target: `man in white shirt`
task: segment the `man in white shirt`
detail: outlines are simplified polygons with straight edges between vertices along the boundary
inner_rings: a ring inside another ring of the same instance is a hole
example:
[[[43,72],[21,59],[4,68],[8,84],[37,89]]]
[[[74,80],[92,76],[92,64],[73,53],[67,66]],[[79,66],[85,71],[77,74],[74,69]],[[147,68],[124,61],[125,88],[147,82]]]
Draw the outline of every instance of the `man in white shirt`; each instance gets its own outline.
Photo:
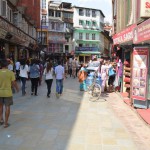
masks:
[[[60,61],[58,61],[58,65],[55,69],[56,81],[56,95],[58,99],[61,94],[62,94],[63,90],[63,86],[64,72],[64,67],[62,66]]]
[[[15,64],[16,75],[16,79],[19,80],[20,67],[20,62],[18,60]]]

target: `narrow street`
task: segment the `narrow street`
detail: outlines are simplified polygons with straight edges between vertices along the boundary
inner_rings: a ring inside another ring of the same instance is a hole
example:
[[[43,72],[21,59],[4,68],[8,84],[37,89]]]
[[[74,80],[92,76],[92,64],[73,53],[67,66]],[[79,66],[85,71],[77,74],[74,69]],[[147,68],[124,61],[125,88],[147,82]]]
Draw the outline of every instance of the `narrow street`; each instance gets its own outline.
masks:
[[[0,130],[0,150],[149,150],[150,142],[150,137],[148,136],[150,133],[150,128],[140,119],[136,113],[123,103],[123,102],[120,98],[116,93],[112,93],[107,95],[97,102],[93,102],[89,101],[88,93],[79,92],[79,84],[76,79],[69,78],[64,81],[64,92],[62,96],[58,99],[56,98],[55,93],[55,79],[52,86],[53,91],[50,98],[46,98],[46,85],[44,81],[38,90],[38,96],[30,96],[30,81],[28,81],[27,86],[27,95],[23,97],[21,95],[21,91],[14,95],[14,105],[12,106],[10,118],[9,123],[10,121],[11,126],[5,129],[1,125]],[[144,133],[141,131],[145,131]]]

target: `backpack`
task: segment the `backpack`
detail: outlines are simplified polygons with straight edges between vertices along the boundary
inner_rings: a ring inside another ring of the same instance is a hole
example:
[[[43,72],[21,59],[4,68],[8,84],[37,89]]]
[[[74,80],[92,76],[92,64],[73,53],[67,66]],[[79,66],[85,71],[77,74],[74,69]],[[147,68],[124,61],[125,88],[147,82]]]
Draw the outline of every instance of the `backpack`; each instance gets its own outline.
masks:
[[[115,73],[112,67],[110,69],[109,67],[108,75],[111,76],[115,75]]]

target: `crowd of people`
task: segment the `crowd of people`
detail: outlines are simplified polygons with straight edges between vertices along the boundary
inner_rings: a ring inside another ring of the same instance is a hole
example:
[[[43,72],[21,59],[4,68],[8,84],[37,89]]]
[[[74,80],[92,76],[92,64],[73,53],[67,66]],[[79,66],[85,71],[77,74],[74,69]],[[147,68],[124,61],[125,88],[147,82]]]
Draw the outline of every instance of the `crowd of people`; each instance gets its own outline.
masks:
[[[102,92],[107,92],[120,91],[122,79],[123,65],[120,59],[116,60],[116,59],[113,61],[101,59],[99,67],[96,73],[97,73],[98,78],[100,78],[101,88]],[[86,80],[88,76],[88,70],[86,70],[87,65],[86,64],[82,64],[82,66],[80,70],[79,77],[80,87],[80,91],[87,91],[87,87]]]
[[[31,59],[25,60],[27,59],[21,59],[15,62],[10,58],[8,59],[4,59],[0,61],[0,125],[4,124],[4,128],[7,128],[9,125],[8,120],[10,113],[10,106],[13,105],[13,92],[18,92],[19,90],[18,84],[17,81],[21,83],[21,92],[23,97],[27,94],[26,91],[26,84],[27,80],[30,80],[31,84],[31,95],[36,96],[38,96],[38,86],[41,85],[41,84],[43,77],[45,81],[47,86],[47,95],[46,93],[47,98],[50,98],[51,92],[51,88],[53,83],[54,75],[56,79],[56,97],[58,98],[62,95],[63,91],[63,80],[69,76],[75,78],[77,77],[77,73],[79,69],[79,65],[77,60],[78,59],[74,58],[70,61],[68,60],[64,61],[60,60],[53,60],[48,59],[44,62],[39,61],[41,60],[35,59]],[[5,105],[5,117],[3,117],[3,113],[4,107]]]
[[[52,85],[53,83],[54,75],[56,79],[56,97],[58,98],[62,95],[63,91],[63,83],[64,79],[69,77],[74,78],[78,77],[80,84],[80,91],[87,91],[87,86],[86,81],[88,74],[86,69],[87,65],[83,63],[79,65],[79,63],[77,59],[76,58],[72,58],[70,62],[70,60],[60,61],[62,60],[53,61],[49,59],[47,59],[44,63],[37,59],[29,59],[31,60],[22,59],[14,63],[11,59],[6,59],[1,61],[0,64],[0,125],[4,124],[4,128],[9,127],[8,120],[10,112],[10,107],[13,103],[13,91],[19,91],[19,86],[18,88],[17,80],[21,82],[21,88],[22,96],[26,96],[26,81],[30,79],[31,85],[31,95],[36,96],[38,96],[38,86],[42,84],[41,83],[43,78],[43,75],[47,86],[47,94],[44,94],[50,99]],[[120,83],[122,75],[122,64],[120,60],[112,62],[104,60],[100,60],[100,65],[98,70],[98,74],[101,79],[102,83],[101,85],[102,89],[102,93],[106,91],[111,92],[117,88],[115,87],[119,87],[120,89]],[[3,108],[5,105],[5,118],[4,120],[3,113]],[[82,76],[81,80],[79,78]]]

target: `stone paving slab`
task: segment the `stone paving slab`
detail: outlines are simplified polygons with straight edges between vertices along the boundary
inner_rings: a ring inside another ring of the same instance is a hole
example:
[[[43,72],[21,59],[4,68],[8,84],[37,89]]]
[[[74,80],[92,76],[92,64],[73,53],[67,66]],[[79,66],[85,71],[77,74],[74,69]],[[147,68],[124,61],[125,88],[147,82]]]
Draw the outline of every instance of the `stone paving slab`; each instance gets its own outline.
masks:
[[[141,137],[140,139],[137,135],[137,130],[145,126],[141,123],[136,123],[137,119],[132,118],[136,116],[130,112],[126,107],[118,102],[120,100],[115,93],[109,95],[103,96],[101,100],[97,102],[93,102],[89,101],[89,97],[87,93],[81,92],[79,90],[79,84],[76,79],[69,78],[64,81],[64,91],[63,96],[57,99],[55,95],[55,81],[53,81],[51,98],[46,98],[46,86],[43,81],[42,86],[39,87],[38,92],[39,96],[30,96],[30,82],[27,83],[27,95],[23,97],[21,96],[21,92],[14,95],[14,104],[12,108],[10,119],[11,126],[6,129],[0,126],[0,150],[67,150],[139,150],[136,146],[137,142],[140,142]],[[132,122],[127,121],[126,125],[122,119],[122,118],[126,121],[130,116],[133,120]],[[123,109],[119,110],[118,103]],[[114,97],[117,104],[114,103]],[[147,134],[150,133],[147,129]],[[136,134],[134,137],[132,134]],[[106,102],[104,98],[107,100]],[[137,124],[138,126],[134,125]]]

